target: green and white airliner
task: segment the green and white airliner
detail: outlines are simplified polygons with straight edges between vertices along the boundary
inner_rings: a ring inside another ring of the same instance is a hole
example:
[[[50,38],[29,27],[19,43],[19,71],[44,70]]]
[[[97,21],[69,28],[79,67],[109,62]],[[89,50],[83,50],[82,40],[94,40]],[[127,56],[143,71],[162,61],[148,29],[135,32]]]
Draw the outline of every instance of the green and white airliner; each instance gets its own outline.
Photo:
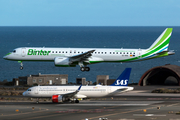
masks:
[[[56,48],[36,47],[23,47],[14,49],[14,50],[3,57],[4,59],[9,60],[18,61],[21,65],[20,69],[23,69],[23,65],[22,62],[25,61],[50,61],[54,62],[55,66],[62,67],[74,67],[77,65],[79,65],[81,69],[79,70],[84,71],[88,71],[91,69],[86,65],[104,62],[120,62],[118,63],[127,62],[132,62],[146,60],[155,58],[162,57],[175,54],[173,51],[168,51],[169,42],[171,37],[172,32],[172,28],[166,28],[164,31],[151,46],[147,49],[126,49],[118,48],[120,49],[114,48],[63,48]]]

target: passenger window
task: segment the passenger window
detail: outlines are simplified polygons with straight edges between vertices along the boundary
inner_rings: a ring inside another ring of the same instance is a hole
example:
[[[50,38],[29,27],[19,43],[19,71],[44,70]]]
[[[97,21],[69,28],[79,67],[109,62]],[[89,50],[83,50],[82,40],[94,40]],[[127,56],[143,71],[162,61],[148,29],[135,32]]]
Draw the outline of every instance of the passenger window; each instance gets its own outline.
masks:
[[[54,53],[54,51],[51,52]]]
[[[115,53],[118,54],[118,52]]]
[[[100,54],[100,52],[97,53]]]
[[[61,53],[61,51],[58,52]]]
[[[125,54],[125,53],[126,52],[122,53]]]
[[[66,52],[67,54],[67,51]]]
[[[127,53],[128,55],[128,52]]]
[[[130,54],[132,54],[131,51]]]
[[[64,51],[61,52],[64,53]]]
[[[106,52],[105,53],[106,55]]]
[[[135,55],[135,52],[134,53]]]
[[[120,54],[122,54],[121,51]]]
[[[17,52],[15,51],[17,50],[13,50],[13,53]]]
[[[57,54],[57,51],[56,52]]]
[[[102,52],[101,52],[102,54],[104,53]]]
[[[112,53],[115,54],[115,52]]]
[[[111,52],[110,53],[111,55]]]

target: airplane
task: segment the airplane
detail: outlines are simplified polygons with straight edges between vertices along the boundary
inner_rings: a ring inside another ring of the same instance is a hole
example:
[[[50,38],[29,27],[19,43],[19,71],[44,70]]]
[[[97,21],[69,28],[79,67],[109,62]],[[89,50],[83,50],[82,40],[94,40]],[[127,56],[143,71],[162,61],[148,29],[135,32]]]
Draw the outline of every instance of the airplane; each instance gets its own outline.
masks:
[[[38,98],[37,101],[38,104],[39,102],[39,98],[51,98],[53,103],[62,103],[66,102],[79,103],[79,101],[78,99],[90,98],[103,97],[113,96],[117,94],[133,90],[135,88],[131,87],[127,87],[131,71],[131,68],[126,68],[116,80],[114,83],[108,86],[97,85],[89,86],[81,86],[83,85],[77,86],[35,86],[28,89],[24,92],[23,91],[23,96],[34,98]]]
[[[176,53],[172,51],[168,51],[168,48],[170,39],[172,32],[172,28],[166,28],[164,31],[148,49],[125,49],[119,48],[121,49],[113,48],[115,49],[105,48],[50,48],[42,47],[44,48],[36,47],[23,47],[14,49],[13,52],[11,52],[4,56],[3,58],[7,60],[18,61],[20,64],[20,68],[22,71],[23,67],[23,61],[50,61],[54,62],[55,66],[60,67],[74,67],[79,64],[81,72],[82,71],[88,71],[91,69],[86,65],[92,64],[106,62],[120,62],[118,63],[127,62],[133,62],[151,59],[175,54]]]

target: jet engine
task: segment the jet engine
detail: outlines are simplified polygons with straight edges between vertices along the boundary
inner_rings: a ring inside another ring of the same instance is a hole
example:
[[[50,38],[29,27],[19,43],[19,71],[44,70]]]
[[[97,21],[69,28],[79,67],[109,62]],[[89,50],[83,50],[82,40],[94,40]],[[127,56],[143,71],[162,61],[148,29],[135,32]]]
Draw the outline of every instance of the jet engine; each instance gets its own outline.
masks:
[[[64,97],[60,95],[53,95],[52,98],[52,102],[55,103],[61,103],[66,101],[65,97]]]
[[[54,60],[55,67],[56,66],[69,66],[70,65],[70,61],[68,57],[56,57]]]

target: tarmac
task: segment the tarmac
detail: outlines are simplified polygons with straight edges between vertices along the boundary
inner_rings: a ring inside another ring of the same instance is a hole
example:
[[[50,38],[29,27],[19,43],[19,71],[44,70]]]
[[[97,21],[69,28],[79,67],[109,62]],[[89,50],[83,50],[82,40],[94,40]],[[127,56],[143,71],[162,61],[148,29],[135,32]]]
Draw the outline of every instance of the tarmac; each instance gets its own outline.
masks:
[[[180,107],[180,101],[179,97],[170,96],[168,95],[161,97],[160,93],[158,97],[148,96],[143,96],[138,97],[134,95],[135,93],[132,94],[135,96],[122,96],[123,94],[120,96],[105,98],[100,98],[80,101],[80,103],[71,103],[59,104],[55,104],[51,102],[41,102],[37,105],[35,101],[0,101],[0,120],[25,120],[23,119],[29,120],[33,119],[38,120],[50,119],[57,120],[55,119],[66,120],[100,120],[104,119],[113,120],[180,120],[180,113],[179,115]],[[128,93],[131,94],[133,93]]]
[[[169,94],[151,93],[147,90],[134,89],[136,90],[126,93],[120,94],[114,97],[100,98],[96,98],[80,101],[80,103],[75,103],[55,104],[49,101],[42,101],[38,104],[34,101],[0,101],[0,120],[25,120],[23,119],[29,120],[33,119],[34,120],[41,120],[50,119],[57,120],[55,119],[66,120],[100,120],[104,119],[113,120],[180,120],[180,94]]]

